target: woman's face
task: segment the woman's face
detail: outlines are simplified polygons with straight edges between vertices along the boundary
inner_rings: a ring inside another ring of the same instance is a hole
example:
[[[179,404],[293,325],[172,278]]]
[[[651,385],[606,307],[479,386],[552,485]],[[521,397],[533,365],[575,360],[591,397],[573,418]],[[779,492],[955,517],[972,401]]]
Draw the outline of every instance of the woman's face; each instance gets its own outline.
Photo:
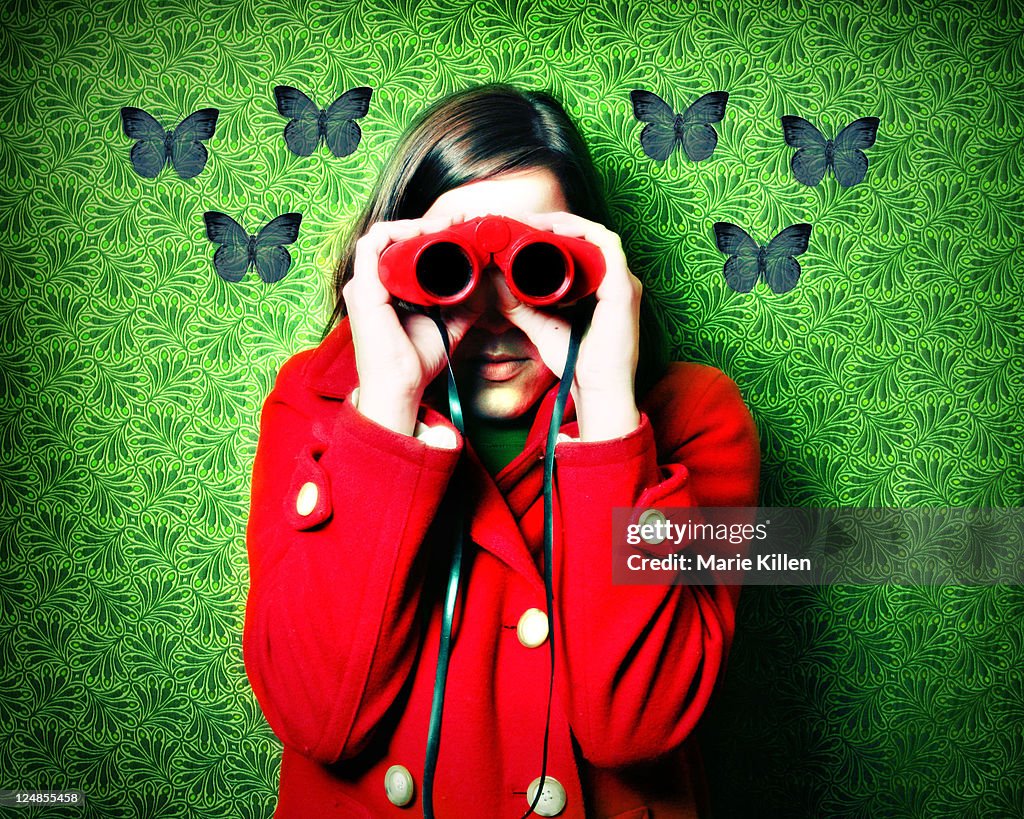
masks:
[[[486,310],[457,348],[453,360],[465,410],[482,419],[511,420],[521,417],[533,407],[557,378],[543,363],[536,348],[523,332],[507,321],[496,308],[494,290],[486,271],[481,284]],[[428,217],[453,216],[459,221],[467,221],[480,216],[497,215],[514,218],[529,213],[544,213],[569,210],[560,183],[546,168],[513,173],[470,183],[444,193],[424,215]]]

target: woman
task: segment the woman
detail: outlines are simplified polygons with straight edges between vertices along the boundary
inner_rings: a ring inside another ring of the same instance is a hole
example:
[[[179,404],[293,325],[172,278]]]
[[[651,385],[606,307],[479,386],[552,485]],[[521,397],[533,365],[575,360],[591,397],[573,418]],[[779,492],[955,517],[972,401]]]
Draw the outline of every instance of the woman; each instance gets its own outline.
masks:
[[[336,275],[338,325],[317,349],[299,354],[284,366],[263,411],[248,537],[252,581],[246,616],[245,657],[250,680],[271,726],[284,743],[278,817],[423,816],[420,801],[448,572],[456,529],[466,517],[467,544],[454,627],[432,799],[437,817],[520,817],[528,811],[570,817],[677,817],[698,815],[686,741],[708,700],[732,633],[737,591],[723,587],[612,585],[612,507],[751,506],[757,502],[758,450],[755,429],[734,385],[718,371],[695,365],[672,365],[655,386],[635,392],[641,290],[611,229],[584,143],[562,108],[549,97],[489,85],[441,100],[414,125],[386,168]],[[600,247],[607,267],[579,353],[557,461],[557,535],[552,552],[554,617],[547,618],[542,567],[541,449],[568,343],[568,321],[557,311],[541,311],[517,302],[493,270],[469,301],[443,312],[465,414],[468,442],[452,427],[432,389],[446,362],[442,339],[430,317],[398,308],[378,277],[378,258],[390,244],[488,214],[508,216],[542,230],[582,238]],[[554,688],[548,716],[551,666],[545,644],[554,637]]]

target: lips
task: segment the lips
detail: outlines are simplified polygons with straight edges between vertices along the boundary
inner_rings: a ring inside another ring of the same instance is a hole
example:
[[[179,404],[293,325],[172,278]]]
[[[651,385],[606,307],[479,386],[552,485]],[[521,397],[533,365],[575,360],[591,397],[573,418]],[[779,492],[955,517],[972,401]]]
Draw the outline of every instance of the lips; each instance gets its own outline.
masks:
[[[492,382],[502,382],[512,380],[531,360],[509,355],[497,354],[479,356],[475,359],[477,373],[482,379]]]

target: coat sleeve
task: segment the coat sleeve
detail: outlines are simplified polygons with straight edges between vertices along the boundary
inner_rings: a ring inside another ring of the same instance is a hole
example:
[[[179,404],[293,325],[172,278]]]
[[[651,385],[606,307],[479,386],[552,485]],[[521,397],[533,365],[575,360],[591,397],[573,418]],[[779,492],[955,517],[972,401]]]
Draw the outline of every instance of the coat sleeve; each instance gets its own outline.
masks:
[[[247,532],[250,575],[243,644],[247,675],[270,725],[286,746],[321,762],[357,755],[397,696],[410,672],[422,642],[420,598],[425,560],[420,547],[446,489],[461,449],[440,449],[380,427],[359,414],[349,401],[323,399],[305,387],[299,362],[287,363],[264,406],[253,475],[251,509]]]
[[[612,507],[755,506],[758,498],[759,448],[755,427],[735,385],[718,371],[693,367],[677,371],[658,387],[651,414],[659,430],[657,445],[650,418],[644,415],[640,427],[625,438],[610,442],[560,444],[557,451],[558,506],[564,539],[554,554],[553,574],[556,599],[556,678],[569,710],[571,727],[586,760],[599,767],[617,767],[647,760],[676,749],[691,731],[707,704],[733,634],[738,588],[721,586],[653,585],[616,585],[612,583]]]

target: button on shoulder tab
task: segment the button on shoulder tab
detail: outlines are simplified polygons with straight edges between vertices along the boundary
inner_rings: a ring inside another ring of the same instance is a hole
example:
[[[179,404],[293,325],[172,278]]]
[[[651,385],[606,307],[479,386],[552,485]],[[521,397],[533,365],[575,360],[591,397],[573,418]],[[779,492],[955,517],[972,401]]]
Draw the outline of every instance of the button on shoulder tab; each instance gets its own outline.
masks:
[[[306,453],[301,456],[286,490],[283,500],[285,515],[295,529],[308,530],[320,525],[330,518],[332,513],[329,477],[313,457],[311,453]]]

